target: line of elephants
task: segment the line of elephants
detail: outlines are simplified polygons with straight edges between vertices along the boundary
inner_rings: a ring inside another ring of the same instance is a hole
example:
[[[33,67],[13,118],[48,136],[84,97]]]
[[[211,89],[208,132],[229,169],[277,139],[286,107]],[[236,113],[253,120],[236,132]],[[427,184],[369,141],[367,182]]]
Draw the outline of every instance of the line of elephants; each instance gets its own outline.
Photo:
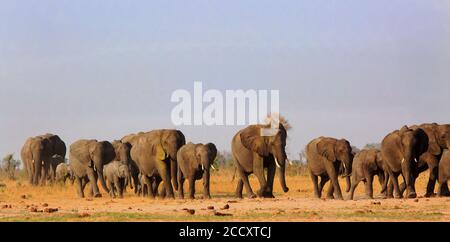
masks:
[[[69,146],[69,164],[65,163],[67,146],[57,135],[47,134],[27,139],[21,151],[21,156],[31,184],[36,185],[69,179],[76,182],[78,197],[84,197],[85,184],[90,183],[89,196],[102,197],[97,183],[98,179],[103,189],[113,197],[123,197],[124,188],[129,186],[136,194],[153,198],[157,196],[174,198],[177,190],[179,198],[184,198],[184,182],[188,179],[189,189],[188,196],[193,200],[195,192],[195,181],[203,179],[203,198],[210,198],[210,169],[215,169],[213,164],[217,153],[216,147],[213,143],[203,144],[186,143],[185,135],[180,130],[162,129],[128,135],[114,142],[91,140],[78,140]],[[388,134],[382,141],[380,150],[374,149],[361,150],[355,154],[348,140],[328,137],[319,137],[308,143],[305,150],[309,172],[313,183],[315,197],[320,198],[325,184],[330,181],[327,198],[343,199],[338,177],[345,177],[350,200],[354,198],[354,191],[361,181],[365,182],[366,197],[373,198],[373,179],[376,174],[382,187],[381,194],[385,197],[402,198],[405,190],[407,199],[416,197],[415,182],[421,172],[430,171],[425,197],[434,195],[435,186],[437,179],[439,183],[437,194],[441,196],[449,196],[447,181],[450,177],[450,124],[427,123],[421,125],[405,126]],[[261,197],[273,198],[273,183],[277,169],[280,184],[284,192],[288,192],[285,176],[286,167],[289,162],[285,151],[287,135],[286,128],[281,124],[272,136],[264,136],[262,130],[271,125],[251,125],[239,131],[232,139],[231,148],[238,179],[235,195],[241,199],[244,187],[249,198]],[[247,178],[251,173],[257,177],[260,186],[258,191],[254,193]],[[399,184],[398,177],[402,175],[404,182]]]

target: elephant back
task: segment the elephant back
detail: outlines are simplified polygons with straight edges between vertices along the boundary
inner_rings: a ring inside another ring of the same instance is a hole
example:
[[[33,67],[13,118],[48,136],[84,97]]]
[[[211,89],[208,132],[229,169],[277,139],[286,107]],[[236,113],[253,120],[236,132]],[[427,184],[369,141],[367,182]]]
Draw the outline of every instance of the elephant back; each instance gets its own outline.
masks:
[[[75,160],[79,161],[80,162],[86,161],[90,161],[91,159],[89,150],[93,143],[97,143],[97,140],[79,140],[71,144],[69,154],[71,162]]]

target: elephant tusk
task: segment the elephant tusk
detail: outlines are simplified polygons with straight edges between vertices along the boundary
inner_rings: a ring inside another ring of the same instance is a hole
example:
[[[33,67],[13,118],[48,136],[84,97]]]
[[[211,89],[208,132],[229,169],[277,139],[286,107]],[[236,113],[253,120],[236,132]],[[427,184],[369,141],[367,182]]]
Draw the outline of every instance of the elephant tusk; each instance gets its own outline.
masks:
[[[32,160],[32,164],[36,163],[35,162],[35,160]]]
[[[417,158],[414,158],[415,162],[418,163],[418,162]]]
[[[290,166],[291,164],[291,166],[295,164],[290,160],[288,158],[287,160]]]
[[[213,166],[215,165],[211,164],[211,168],[214,170],[218,170]]]
[[[275,156],[274,159],[277,167],[280,168],[281,168],[281,165],[279,163],[277,158]]]
[[[344,169],[347,169],[346,165],[343,161],[342,165],[343,164]]]
[[[202,163],[202,171],[206,170],[205,169],[204,165]]]
[[[404,157],[401,162],[402,163],[406,162],[405,161]]]

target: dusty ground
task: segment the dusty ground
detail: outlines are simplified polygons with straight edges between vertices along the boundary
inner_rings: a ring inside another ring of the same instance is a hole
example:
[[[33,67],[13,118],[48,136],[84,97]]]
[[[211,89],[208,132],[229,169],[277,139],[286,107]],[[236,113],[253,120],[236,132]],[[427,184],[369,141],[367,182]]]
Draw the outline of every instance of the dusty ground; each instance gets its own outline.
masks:
[[[211,185],[213,199],[209,200],[198,199],[193,201],[187,200],[167,200],[142,198],[128,192],[124,199],[110,199],[105,193],[103,198],[89,198],[81,199],[76,196],[75,187],[68,185],[59,185],[44,187],[32,187],[22,180],[16,181],[0,180],[0,221],[450,221],[450,198],[422,198],[424,191],[427,175],[422,175],[417,182],[418,199],[379,199],[369,200],[361,199],[364,192],[364,187],[362,183],[357,187],[357,201],[338,201],[312,198],[312,186],[309,176],[287,176],[288,185],[291,190],[286,194],[282,193],[279,184],[275,182],[275,193],[276,199],[235,199],[233,195],[235,187],[235,182],[231,182],[231,175],[229,171],[219,171],[213,175]],[[375,195],[380,191],[379,184],[375,185]],[[253,187],[257,188],[255,178],[252,178]],[[197,185],[197,191],[201,191],[201,181]],[[50,214],[50,209],[59,209]],[[223,209],[225,205],[229,205],[229,209]],[[346,184],[341,180],[342,187]]]

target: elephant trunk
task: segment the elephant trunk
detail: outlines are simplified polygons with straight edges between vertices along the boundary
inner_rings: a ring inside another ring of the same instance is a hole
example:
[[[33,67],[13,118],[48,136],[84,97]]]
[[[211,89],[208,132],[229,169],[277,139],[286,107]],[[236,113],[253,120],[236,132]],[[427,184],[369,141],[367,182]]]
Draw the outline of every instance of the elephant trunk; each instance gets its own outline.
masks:
[[[350,191],[351,187],[351,181],[350,176],[347,176],[346,179],[346,192],[348,193]]]
[[[178,168],[177,166],[177,162],[176,160],[171,158],[170,161],[170,169],[172,184],[175,191],[179,190],[178,189],[177,172]]]
[[[100,181],[102,188],[108,193],[110,192],[106,184],[103,174],[103,166],[102,168],[98,168],[97,171],[98,177]]]
[[[282,188],[285,193],[289,191],[289,189],[286,184],[285,173],[285,165],[278,167],[279,173],[279,180]]]

